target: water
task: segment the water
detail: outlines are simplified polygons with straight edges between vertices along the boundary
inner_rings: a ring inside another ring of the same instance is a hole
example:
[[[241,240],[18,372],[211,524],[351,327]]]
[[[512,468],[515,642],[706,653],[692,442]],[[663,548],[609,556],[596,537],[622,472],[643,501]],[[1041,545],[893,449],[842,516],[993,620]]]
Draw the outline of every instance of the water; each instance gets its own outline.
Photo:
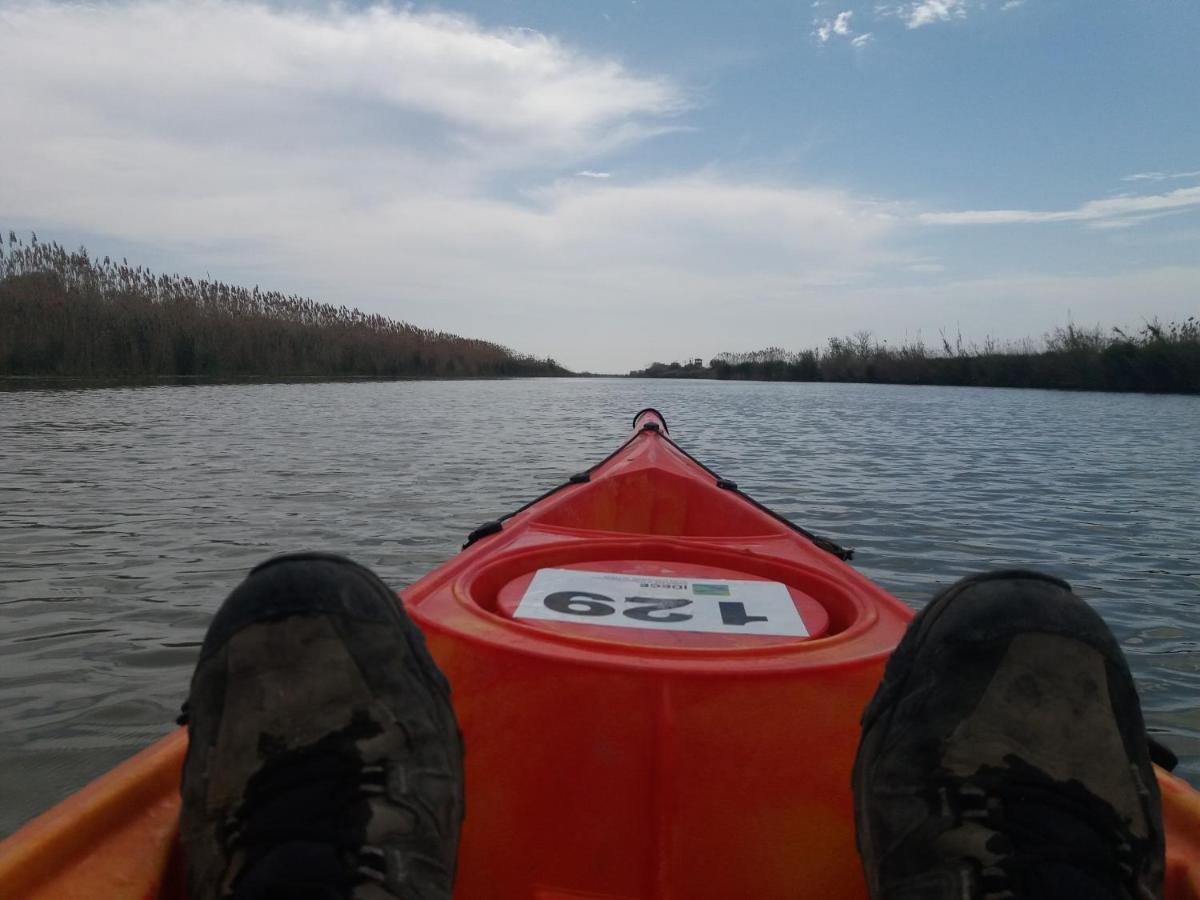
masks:
[[[207,622],[224,595],[253,564],[270,554],[302,547],[347,552],[401,587],[454,554],[468,532],[603,457],[627,435],[632,413],[649,404],[662,409],[679,443],[754,496],[805,526],[857,548],[856,566],[914,606],[962,574],[990,566],[1033,566],[1064,576],[1101,611],[1127,649],[1151,723],[1183,757],[1181,773],[1200,785],[1200,398],[947,388],[594,379],[574,380],[293,384],[0,392],[0,835],[170,729]]]

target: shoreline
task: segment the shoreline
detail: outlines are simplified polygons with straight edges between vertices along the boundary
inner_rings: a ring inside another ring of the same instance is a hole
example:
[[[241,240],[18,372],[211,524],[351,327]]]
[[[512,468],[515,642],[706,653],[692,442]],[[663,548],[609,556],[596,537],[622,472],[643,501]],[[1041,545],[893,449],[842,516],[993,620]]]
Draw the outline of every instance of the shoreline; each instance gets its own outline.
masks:
[[[556,374],[493,375],[406,375],[388,376],[366,375],[257,375],[235,376],[171,375],[130,377],[85,375],[0,375],[0,390],[11,389],[94,388],[99,389],[125,387],[194,386],[381,382],[434,381],[485,381],[540,380],[549,378],[624,377],[620,376],[586,376],[560,373]]]

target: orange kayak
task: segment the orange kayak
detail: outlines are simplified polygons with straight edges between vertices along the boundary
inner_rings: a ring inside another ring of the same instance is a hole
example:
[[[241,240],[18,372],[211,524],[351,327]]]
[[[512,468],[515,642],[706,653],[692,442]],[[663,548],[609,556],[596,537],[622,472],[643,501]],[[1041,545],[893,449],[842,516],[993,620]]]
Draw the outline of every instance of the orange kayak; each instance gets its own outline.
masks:
[[[467,750],[467,803],[456,895],[471,900],[611,900],[752,897],[866,900],[854,842],[850,779],[859,715],[913,612],[846,564],[842,548],[799,529],[750,499],[674,444],[660,415],[650,409],[637,416],[632,436],[605,460],[517,512],[474,531],[464,551],[401,593],[402,602],[427,635],[429,647],[450,680]],[[182,898],[181,869],[176,842],[179,778],[187,735],[179,729],[0,842],[0,896],[7,898]],[[1159,769],[1168,837],[1167,900],[1200,900],[1200,793]]]

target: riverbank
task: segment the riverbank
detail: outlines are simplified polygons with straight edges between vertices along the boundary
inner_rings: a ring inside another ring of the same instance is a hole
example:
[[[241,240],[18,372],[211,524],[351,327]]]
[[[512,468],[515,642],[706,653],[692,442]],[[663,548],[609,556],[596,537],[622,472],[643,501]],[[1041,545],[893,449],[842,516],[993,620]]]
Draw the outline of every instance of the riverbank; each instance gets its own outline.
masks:
[[[94,377],[110,379],[184,379],[394,377],[488,377],[570,375],[557,361],[522,354],[495,343],[422,328],[401,321],[303,297],[154,272],[123,260],[94,259],[84,250],[69,252],[56,243],[22,240],[10,232],[6,248],[0,240],[0,375]]]
[[[566,373],[561,375],[536,376],[458,375],[452,376],[418,375],[385,376],[275,375],[233,377],[181,376],[152,376],[128,378],[100,376],[24,376],[0,375],[0,391],[73,390],[130,388],[236,386],[310,384],[360,384],[429,381],[491,381],[519,379],[533,377],[589,377]]]
[[[705,364],[698,359],[687,363],[656,363],[629,374],[636,377],[819,382],[844,382],[944,386],[969,386],[1192,394],[1200,393],[1200,321],[1191,316],[1183,322],[1162,324],[1154,320],[1132,334],[1120,329],[1081,328],[1072,324],[1057,328],[1036,345],[1033,341],[1000,346],[989,340],[981,347],[943,338],[941,350],[931,350],[919,341],[892,347],[864,332],[848,338],[831,338],[826,347],[793,353],[776,347],[748,353],[722,353]]]

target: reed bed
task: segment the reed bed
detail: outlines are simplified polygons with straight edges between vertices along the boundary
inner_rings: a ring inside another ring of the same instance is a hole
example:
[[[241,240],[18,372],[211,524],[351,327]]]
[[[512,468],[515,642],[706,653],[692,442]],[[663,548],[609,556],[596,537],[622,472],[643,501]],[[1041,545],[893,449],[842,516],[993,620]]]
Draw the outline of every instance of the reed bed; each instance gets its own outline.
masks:
[[[1191,316],[1186,321],[1163,324],[1152,320],[1132,334],[1121,329],[1081,328],[1074,324],[1056,328],[1039,342],[1030,340],[1002,345],[988,339],[983,345],[965,344],[960,334],[952,341],[943,334],[937,346],[931,348],[919,339],[892,346],[865,331],[846,337],[831,338],[825,347],[794,352],[775,347],[744,353],[721,353],[705,365],[657,362],[632,375],[655,377],[703,377],[723,379],[888,383],[1200,394],[1200,321]]]
[[[490,342],[421,328],[386,317],[299,296],[174,275],[158,274],[124,260],[92,258],[85,249],[69,251],[57,243],[22,239],[10,231],[6,245],[0,235],[0,375],[142,378],[149,377],[398,376],[521,376],[568,374],[552,359],[538,359]]]

